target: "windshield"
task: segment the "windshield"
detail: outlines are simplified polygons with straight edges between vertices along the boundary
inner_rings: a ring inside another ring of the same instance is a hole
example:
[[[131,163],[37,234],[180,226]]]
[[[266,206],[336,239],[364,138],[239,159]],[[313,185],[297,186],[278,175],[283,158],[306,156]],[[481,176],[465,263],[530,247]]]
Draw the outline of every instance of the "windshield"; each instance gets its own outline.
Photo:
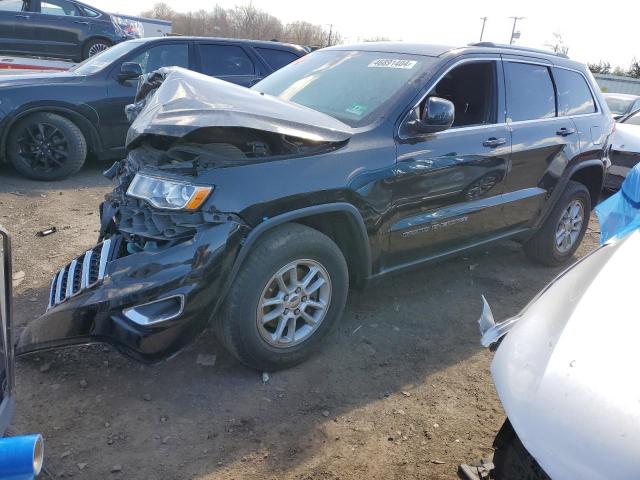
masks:
[[[408,89],[415,88],[415,82],[435,60],[431,57],[393,53],[328,50],[315,52],[299,59],[261,81],[252,88],[261,92],[314,109],[334,117],[353,127],[365,125],[386,113],[391,105]]]
[[[120,43],[100,53],[89,58],[69,70],[81,75],[87,75],[95,73],[112,64],[112,63],[141,45],[143,42],[134,40]]]
[[[610,110],[613,115],[621,115],[626,114],[634,100],[633,98],[629,99],[622,98],[618,97],[605,97],[605,100]]]

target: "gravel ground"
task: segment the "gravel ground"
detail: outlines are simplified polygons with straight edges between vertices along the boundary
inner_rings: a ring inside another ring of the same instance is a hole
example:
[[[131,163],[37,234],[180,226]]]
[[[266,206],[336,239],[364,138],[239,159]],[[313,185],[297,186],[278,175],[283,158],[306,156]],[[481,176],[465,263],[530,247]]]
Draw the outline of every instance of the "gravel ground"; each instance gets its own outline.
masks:
[[[397,275],[370,289],[351,293],[345,315],[321,352],[302,366],[272,374],[264,384],[259,373],[243,368],[220,347],[208,331],[175,359],[145,367],[104,346],[79,347],[18,360],[17,374],[17,412],[11,429],[17,433],[42,432],[47,443],[45,465],[52,478],[201,479],[454,479],[457,465],[490,454],[490,443],[505,417],[488,374],[492,354],[480,348],[476,322],[481,310],[480,294],[486,294],[499,320],[518,311],[562,269],[550,269],[530,264],[517,243],[505,242],[427,268]],[[16,323],[18,327],[37,317],[45,308],[49,280],[58,268],[96,242],[98,226],[98,204],[111,185],[101,175],[102,166],[90,165],[73,179],[49,184],[25,180],[8,167],[0,167],[0,221],[14,237],[14,270],[26,273],[16,289]],[[583,255],[597,246],[597,224],[593,221],[578,254]],[[59,232],[44,238],[34,236],[37,231],[54,225]]]

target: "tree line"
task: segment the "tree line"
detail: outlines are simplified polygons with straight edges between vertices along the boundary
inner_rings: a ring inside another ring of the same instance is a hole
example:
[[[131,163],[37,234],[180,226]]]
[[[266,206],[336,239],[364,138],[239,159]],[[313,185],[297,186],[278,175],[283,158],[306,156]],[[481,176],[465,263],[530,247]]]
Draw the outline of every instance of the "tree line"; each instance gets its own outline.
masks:
[[[279,19],[265,11],[251,5],[237,6],[233,8],[226,8],[216,5],[209,11],[203,9],[184,13],[177,12],[164,2],[157,2],[150,10],[142,12],[140,16],[172,21],[172,33],[181,35],[255,39],[260,40],[274,40],[306,46],[318,46],[323,47],[337,44],[342,42],[342,36],[330,25],[325,26],[303,21],[284,23]]]
[[[636,78],[640,79],[640,62],[634,57],[629,68],[625,69],[619,66],[613,67],[613,69],[609,62],[601,61],[597,63],[592,63],[588,64],[588,67],[593,74],[608,74]]]

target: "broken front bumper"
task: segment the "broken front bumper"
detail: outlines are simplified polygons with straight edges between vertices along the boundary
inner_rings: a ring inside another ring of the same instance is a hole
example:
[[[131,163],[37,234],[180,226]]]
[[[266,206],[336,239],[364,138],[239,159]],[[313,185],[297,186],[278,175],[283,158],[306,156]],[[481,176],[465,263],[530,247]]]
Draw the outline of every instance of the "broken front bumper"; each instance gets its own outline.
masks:
[[[16,347],[16,353],[20,355],[58,347],[90,343],[108,343],[135,358],[146,361],[157,361],[174,354],[201,332],[222,301],[231,271],[247,227],[231,221],[199,230],[192,238],[167,248],[141,252],[119,257],[118,252],[127,250],[119,243],[123,240],[116,235],[76,259],[57,273],[52,282],[48,308],[45,314],[28,324],[22,333]]]

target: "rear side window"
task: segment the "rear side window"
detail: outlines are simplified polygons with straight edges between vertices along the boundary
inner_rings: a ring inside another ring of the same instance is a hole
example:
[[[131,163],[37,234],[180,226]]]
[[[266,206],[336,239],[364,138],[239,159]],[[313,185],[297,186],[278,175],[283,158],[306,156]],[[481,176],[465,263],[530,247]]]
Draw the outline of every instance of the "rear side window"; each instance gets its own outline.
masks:
[[[576,115],[596,112],[595,103],[593,97],[584,77],[578,72],[563,69],[555,68],[554,75],[558,92],[558,109],[560,115]]]
[[[202,73],[212,76],[228,76],[251,75],[255,74],[255,67],[253,62],[242,48],[238,46],[233,45],[199,44],[200,55],[202,66]]]
[[[47,0],[41,2],[41,13],[44,14],[62,16],[81,16],[79,11],[74,4],[65,0]]]
[[[507,88],[507,106],[508,116],[512,122],[518,121],[542,119],[556,117],[555,91],[548,66],[523,63],[506,62]]]
[[[256,49],[260,55],[266,62],[267,64],[275,70],[277,70],[287,65],[295,60],[299,57],[291,52],[280,50],[265,48],[256,47]]]

